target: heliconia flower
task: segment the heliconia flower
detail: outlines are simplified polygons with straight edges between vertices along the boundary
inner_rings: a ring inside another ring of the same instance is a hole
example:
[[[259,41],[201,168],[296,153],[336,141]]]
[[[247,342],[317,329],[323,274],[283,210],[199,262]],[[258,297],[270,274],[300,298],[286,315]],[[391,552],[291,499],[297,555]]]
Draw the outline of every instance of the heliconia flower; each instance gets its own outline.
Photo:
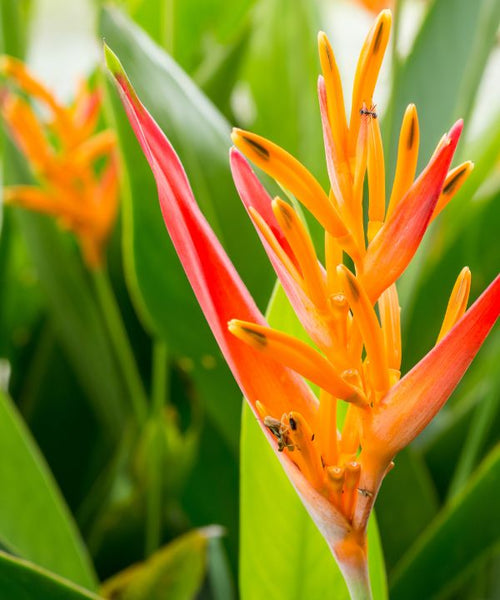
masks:
[[[101,100],[100,91],[91,91],[86,82],[82,82],[72,106],[67,107],[62,105],[46,87],[32,76],[22,62],[4,55],[0,60],[0,73],[9,85],[2,85],[0,97],[0,110],[15,142],[28,161],[39,183],[35,186],[20,185],[7,187],[4,192],[4,199],[7,203],[55,216],[63,227],[75,233],[79,241],[85,261],[90,268],[97,268],[102,264],[104,248],[116,218],[118,195],[118,160],[115,134],[109,130],[94,133],[99,115]],[[26,96],[39,103],[49,116],[45,120],[33,109]]]
[[[449,171],[463,124],[459,121],[444,135],[422,173],[415,179],[420,130],[415,107],[410,104],[403,119],[395,177],[386,210],[384,159],[378,119],[373,102],[375,84],[389,36],[391,12],[381,12],[363,45],[354,84],[352,110],[348,126],[339,74],[331,46],[323,33],[319,34],[319,51],[323,73],[318,86],[330,188],[327,193],[310,172],[287,152],[259,135],[234,129],[230,162],[236,187],[291,304],[315,347],[268,326],[197,206],[182,166],[170,143],[136,95],[117,57],[106,47],[107,64],[115,79],[129,120],[155,176],[164,220],[189,280],[229,366],[290,479],[340,565],[353,598],[370,598],[366,541],[367,522],[381,482],[397,452],[414,439],[446,402],[494,323],[500,311],[500,278],[496,279],[467,312],[471,272],[464,268],[453,290],[435,348],[401,379],[401,338],[396,281],[414,255],[429,223],[456,193],[473,166],[469,162]],[[302,218],[290,203],[267,195],[242,153],[277,181],[285,191],[309,209],[325,230],[325,265],[321,265]],[[368,183],[368,230],[363,224],[363,190],[365,177]],[[341,432],[337,426],[337,402],[349,403]],[[355,267],[355,274],[342,264],[343,251],[350,255]],[[320,387],[319,399],[310,390],[303,377]]]
[[[356,0],[357,3],[362,5],[368,10],[375,14],[379,13],[381,10],[386,9],[392,8],[394,4],[394,0]]]

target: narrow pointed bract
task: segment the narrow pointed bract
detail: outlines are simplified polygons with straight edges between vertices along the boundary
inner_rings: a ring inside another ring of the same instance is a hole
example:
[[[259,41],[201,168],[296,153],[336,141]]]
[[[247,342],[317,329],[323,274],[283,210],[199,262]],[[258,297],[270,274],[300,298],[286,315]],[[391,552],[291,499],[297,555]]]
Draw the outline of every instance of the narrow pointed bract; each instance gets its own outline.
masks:
[[[106,48],[107,60],[133,128],[156,178],[163,218],[194,291],[224,355],[265,434],[303,502],[325,538],[344,575],[353,598],[370,598],[366,537],[367,524],[378,490],[395,454],[414,439],[444,405],[492,327],[500,311],[500,283],[498,277],[466,313],[471,273],[464,268],[453,290],[436,347],[401,379],[401,329],[396,281],[411,261],[430,223],[471,171],[470,162],[449,170],[462,128],[460,120],[444,135],[422,173],[414,180],[418,154],[418,121],[415,107],[410,104],[403,119],[395,179],[389,202],[386,196],[384,155],[376,108],[373,102],[374,88],[389,36],[391,14],[383,10],[367,37],[357,66],[350,119],[344,114],[343,94],[332,48],[324,33],[317,38],[323,75],[318,80],[318,90],[330,189],[325,191],[311,173],[287,152],[259,135],[234,129],[230,161],[236,187],[287,296],[312,344],[268,327],[195,202],[180,161],[168,141],[135,94],[117,58]],[[298,210],[278,197],[273,200],[256,178],[243,153],[312,212],[324,229],[325,267],[321,263]],[[336,417],[337,403],[345,401],[349,404],[343,426],[339,432]],[[318,399],[302,377],[320,386]],[[351,256],[352,271],[342,264],[343,252]],[[362,205],[365,182],[368,190],[366,211]]]

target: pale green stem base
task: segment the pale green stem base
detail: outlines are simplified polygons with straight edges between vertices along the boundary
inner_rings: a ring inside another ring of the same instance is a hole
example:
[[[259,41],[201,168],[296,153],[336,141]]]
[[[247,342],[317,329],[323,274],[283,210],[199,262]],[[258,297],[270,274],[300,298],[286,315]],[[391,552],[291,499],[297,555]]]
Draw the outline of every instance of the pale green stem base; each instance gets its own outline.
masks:
[[[341,568],[352,600],[372,600],[372,595],[370,581],[366,561],[363,565],[359,565],[356,569],[351,567],[345,568]]]

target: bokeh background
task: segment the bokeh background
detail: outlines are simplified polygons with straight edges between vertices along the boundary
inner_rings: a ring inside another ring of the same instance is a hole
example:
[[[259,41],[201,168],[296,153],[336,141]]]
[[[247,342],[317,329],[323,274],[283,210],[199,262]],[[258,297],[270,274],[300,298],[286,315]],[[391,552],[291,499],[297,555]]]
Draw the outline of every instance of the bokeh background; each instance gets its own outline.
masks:
[[[62,102],[70,102],[82,76],[105,89],[101,125],[117,131],[123,168],[120,214],[106,253],[110,277],[144,384],[148,392],[154,389],[156,360],[166,363],[162,410],[139,431],[107,341],[91,282],[73,237],[47,218],[7,206],[2,212],[0,243],[0,384],[9,415],[26,424],[25,439],[33,435],[78,526],[101,582],[142,560],[160,545],[163,549],[163,595],[129,596],[136,598],[236,598],[238,569],[239,457],[241,397],[198,308],[162,224],[154,181],[103,68],[102,39],[119,55],[140,97],[177,148],[201,206],[262,310],[266,309],[275,278],[238,199],[227,167],[231,125],[241,126],[268,137],[296,156],[327,185],[315,83],[320,69],[316,49],[317,30],[327,31],[336,54],[344,84],[347,110],[359,49],[375,15],[361,3],[336,0],[132,0],[105,4],[94,0],[1,0],[2,52],[21,57]],[[394,31],[375,97],[383,133],[388,182],[393,175],[400,122],[407,103],[417,104],[421,129],[420,168],[425,164],[438,140],[458,116],[467,121],[457,160],[473,159],[476,169],[451,204],[433,225],[407,273],[399,283],[403,333],[403,372],[407,370],[433,346],[456,275],[465,264],[472,270],[472,301],[497,274],[500,262],[500,4],[494,0],[402,0],[393,4]],[[496,328],[448,404],[416,442],[398,457],[397,466],[387,477],[376,506],[391,598],[500,598],[498,495],[500,491],[500,331]],[[46,526],[35,521],[32,509],[44,494],[34,482],[28,467],[19,469],[7,417],[0,424],[0,547],[71,578],[58,563],[47,536],[55,525],[48,509]],[[2,158],[4,184],[23,183],[31,178],[27,163],[4,134]],[[160,505],[157,544],[148,545],[146,533],[152,488]],[[258,598],[259,576],[253,586],[247,598]],[[282,592],[278,572],[275,598]]]

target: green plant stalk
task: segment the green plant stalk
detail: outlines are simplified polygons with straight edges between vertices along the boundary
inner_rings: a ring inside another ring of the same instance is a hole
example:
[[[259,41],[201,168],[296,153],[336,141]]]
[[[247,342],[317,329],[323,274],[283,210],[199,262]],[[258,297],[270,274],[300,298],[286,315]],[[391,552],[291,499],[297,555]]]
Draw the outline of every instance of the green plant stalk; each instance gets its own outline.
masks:
[[[153,354],[151,424],[153,431],[153,438],[148,457],[148,486],[146,492],[146,514],[145,553],[146,557],[151,555],[161,545],[162,523],[162,479],[164,446],[163,439],[163,428],[164,408],[168,400],[169,375],[168,366],[168,346],[163,340],[155,340]]]
[[[165,341],[156,339],[153,347],[152,398],[152,414],[156,417],[161,417],[165,406],[169,398],[168,388],[169,384],[169,377],[168,362],[169,356],[168,347]]]
[[[148,406],[147,398],[137,365],[113,290],[107,272],[103,269],[96,269],[92,273],[98,301],[102,311],[119,368],[122,374],[123,378],[137,422],[142,425],[146,421]]]

